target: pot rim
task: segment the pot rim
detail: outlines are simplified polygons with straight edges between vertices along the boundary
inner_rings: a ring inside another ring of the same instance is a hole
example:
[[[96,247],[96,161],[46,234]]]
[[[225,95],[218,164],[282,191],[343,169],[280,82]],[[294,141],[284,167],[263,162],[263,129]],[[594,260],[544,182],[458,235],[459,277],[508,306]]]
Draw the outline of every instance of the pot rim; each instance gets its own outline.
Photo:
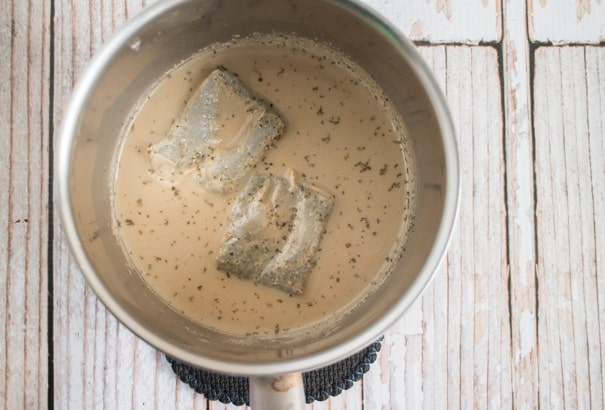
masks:
[[[169,343],[155,332],[143,326],[121,306],[100,280],[80,240],[76,226],[69,187],[71,155],[82,109],[106,67],[117,53],[135,36],[140,28],[171,9],[191,0],[168,0],[156,2],[144,9],[120,27],[91,60],[74,89],[70,102],[63,119],[55,164],[57,202],[63,230],[67,238],[72,254],[91,288],[112,314],[124,325],[140,338],[167,355],[192,365],[223,373],[250,376],[264,376],[306,371],[325,366],[343,359],[359,351],[379,338],[420,296],[431,281],[444,257],[453,233],[459,207],[460,177],[458,150],[453,123],[445,98],[432,74],[411,41],[376,11],[357,0],[323,0],[345,9],[371,25],[399,50],[422,85],[434,110],[443,145],[446,170],[445,198],[442,219],[434,243],[422,268],[406,293],[381,317],[355,336],[339,344],[300,358],[268,361],[260,363],[233,361],[198,355]]]

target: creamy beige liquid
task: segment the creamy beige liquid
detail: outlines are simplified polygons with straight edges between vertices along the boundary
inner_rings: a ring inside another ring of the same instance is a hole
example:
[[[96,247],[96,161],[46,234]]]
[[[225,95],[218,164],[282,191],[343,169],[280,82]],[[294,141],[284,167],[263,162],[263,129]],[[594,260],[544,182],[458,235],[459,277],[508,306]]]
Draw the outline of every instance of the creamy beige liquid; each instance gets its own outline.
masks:
[[[414,202],[413,166],[408,155],[402,123],[380,91],[369,78],[347,59],[326,47],[305,40],[280,37],[239,40],[203,51],[168,74],[138,108],[126,133],[115,180],[114,199],[117,232],[135,267],[154,290],[175,309],[194,320],[223,332],[267,336],[285,332],[306,331],[319,321],[344,314],[358,303],[389,273],[390,261],[399,257]],[[308,182],[321,187],[335,196],[334,206],[321,242],[316,265],[309,275],[304,294],[294,297],[280,290],[228,275],[216,269],[216,257],[225,220],[236,192],[226,195],[207,193],[186,176],[176,184],[163,182],[151,174],[147,147],[163,138],[174,119],[178,117],[192,92],[216,66],[223,66],[240,77],[245,85],[274,105],[286,124],[286,132],[252,172],[269,172],[282,177],[293,168]]]

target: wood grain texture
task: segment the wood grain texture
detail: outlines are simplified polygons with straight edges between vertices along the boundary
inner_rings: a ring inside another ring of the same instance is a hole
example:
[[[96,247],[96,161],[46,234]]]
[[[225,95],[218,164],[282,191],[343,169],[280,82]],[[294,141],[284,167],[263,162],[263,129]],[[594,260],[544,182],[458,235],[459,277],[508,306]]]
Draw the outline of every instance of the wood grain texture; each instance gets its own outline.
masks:
[[[592,44],[605,42],[605,0],[575,0],[571,1],[549,0],[527,0],[529,15],[528,23],[530,39],[534,42],[540,43],[565,44]]]
[[[474,44],[500,41],[502,34],[501,25],[501,0],[472,0],[468,1],[456,0],[407,0],[403,2],[396,0],[362,0],[380,12],[406,35],[415,41],[419,41],[435,43],[449,43]]]
[[[419,41],[435,43],[448,43],[475,44],[487,42],[495,42],[501,40],[501,0],[473,0],[469,1],[451,0],[408,0],[404,3],[396,0],[364,0],[364,2],[373,7],[384,15],[406,35],[415,41]],[[473,20],[473,24],[468,23]]]
[[[47,404],[48,380],[47,298],[48,272],[48,225],[49,97],[49,28],[50,16],[48,3],[2,1],[0,6],[0,124],[2,130],[0,140],[0,261],[0,408],[10,409],[27,408],[45,408]]]
[[[539,349],[536,331],[537,321],[536,304],[535,241],[533,145],[531,123],[530,56],[526,22],[528,17],[523,3],[513,0],[504,0],[503,9],[505,16],[502,52],[505,125],[507,202],[508,257],[510,285],[510,321],[512,341],[513,385],[513,401],[516,407],[522,409],[536,409],[538,404],[539,378],[537,367],[537,357]]]
[[[583,47],[539,48],[536,53],[535,99],[534,116],[536,148],[538,282],[539,288],[540,388],[540,405],[546,408],[603,408],[605,404],[604,383],[605,367],[602,344],[605,291],[603,283],[603,240],[605,236],[605,203],[604,199],[605,167],[604,157],[605,151],[605,51],[601,48]]]

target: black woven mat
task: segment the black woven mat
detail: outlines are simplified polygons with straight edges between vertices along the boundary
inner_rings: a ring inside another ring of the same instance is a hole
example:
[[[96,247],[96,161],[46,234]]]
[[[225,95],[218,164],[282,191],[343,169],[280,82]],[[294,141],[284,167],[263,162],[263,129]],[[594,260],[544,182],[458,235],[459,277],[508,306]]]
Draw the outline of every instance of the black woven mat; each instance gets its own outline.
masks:
[[[302,374],[305,390],[306,402],[323,401],[332,396],[337,396],[344,390],[351,388],[355,382],[359,381],[370,368],[370,364],[375,361],[381,348],[381,339],[363,350],[341,361],[329,366]],[[222,375],[190,366],[171,358],[166,357],[173,370],[181,380],[210,400],[217,400],[225,404],[244,405],[249,405],[249,393],[248,378]]]

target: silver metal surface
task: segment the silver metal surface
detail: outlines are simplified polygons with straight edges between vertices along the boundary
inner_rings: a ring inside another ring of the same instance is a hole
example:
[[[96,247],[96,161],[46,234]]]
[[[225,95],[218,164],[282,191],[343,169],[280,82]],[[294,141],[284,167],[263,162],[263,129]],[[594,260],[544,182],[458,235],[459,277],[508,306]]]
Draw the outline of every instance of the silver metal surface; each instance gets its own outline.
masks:
[[[303,380],[301,372],[277,376],[261,377],[252,377],[249,384],[250,390],[250,405],[252,409],[274,409],[305,410],[305,396]]]
[[[65,232],[77,261],[88,282],[99,298],[119,320],[141,338],[165,353],[193,365],[224,373],[253,376],[270,376],[310,370],[341,360],[370,344],[405,312],[431,280],[446,250],[457,212],[460,179],[456,143],[452,123],[442,94],[414,46],[387,22],[365,6],[352,1],[320,0],[167,0],[155,3],[123,26],[93,59],[74,90],[70,106],[65,115],[56,158],[57,200]],[[410,235],[402,261],[383,286],[358,309],[332,328],[307,338],[264,340],[226,336],[201,326],[174,312],[150,290],[135,272],[131,272],[126,258],[113,233],[110,194],[115,158],[122,130],[132,107],[164,73],[208,44],[231,39],[234,34],[242,35],[267,31],[294,33],[332,43],[368,71],[385,91],[402,116],[412,140],[417,170],[418,203],[414,230]]]

